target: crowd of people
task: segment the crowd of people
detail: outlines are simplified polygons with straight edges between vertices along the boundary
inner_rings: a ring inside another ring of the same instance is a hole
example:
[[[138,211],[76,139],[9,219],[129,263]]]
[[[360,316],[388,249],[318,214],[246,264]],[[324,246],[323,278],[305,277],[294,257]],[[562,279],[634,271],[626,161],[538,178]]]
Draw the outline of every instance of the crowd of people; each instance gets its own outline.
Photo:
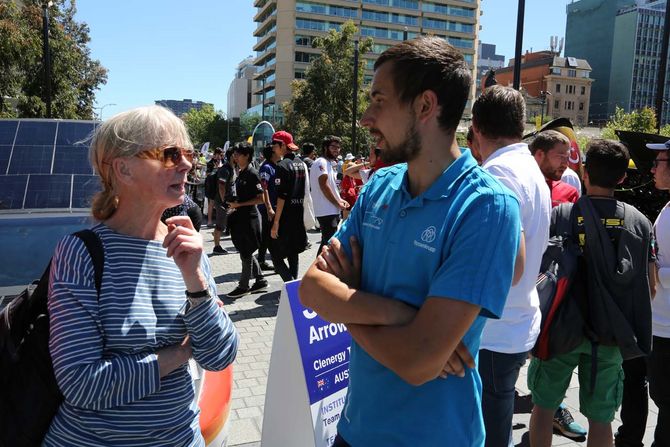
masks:
[[[530,424],[530,446],[550,446],[553,427],[570,437],[588,437],[588,446],[641,446],[648,412],[647,383],[659,411],[654,445],[670,446],[670,394],[667,356],[670,351],[670,212],[664,207],[654,225],[631,205],[614,199],[614,191],[624,181],[631,157],[626,146],[616,141],[593,139],[586,149],[583,163],[571,129],[547,126],[524,140],[525,104],[522,94],[510,87],[490,86],[474,101],[467,148],[459,147],[455,133],[471,90],[471,71],[461,53],[438,37],[421,37],[388,48],[375,62],[369,106],[360,120],[376,141],[366,158],[352,152],[342,156],[342,139],[325,135],[319,149],[306,141],[300,150],[289,131],[276,131],[257,162],[253,146],[241,142],[226,151],[215,149],[206,165],[207,227],[213,226],[214,255],[229,254],[220,241],[228,234],[240,259],[240,279],[230,299],[267,290],[264,271],[275,270],[284,282],[299,279],[299,255],[309,247],[307,231],[319,229],[321,236],[317,256],[300,282],[300,300],[330,322],[345,324],[352,338],[348,392],[334,446],[405,445],[511,446],[515,388],[522,366],[530,359],[528,382],[534,404]],[[156,106],[124,112],[97,128],[90,156],[104,188],[93,203],[93,215],[101,222],[93,228],[105,245],[105,269],[99,298],[96,294],[91,263],[80,240],[67,236],[55,250],[49,303],[52,329],[50,348],[65,401],[46,436],[45,445],[114,445],[140,437],[164,444],[202,445],[186,361],[192,357],[205,369],[223,369],[233,361],[239,338],[219,299],[200,234],[201,208],[184,191],[195,153],[182,123],[168,111]],[[531,355],[541,331],[561,336],[561,323],[545,328],[536,284],[547,247],[558,236],[580,252],[580,264],[567,295],[583,327],[572,344],[544,359]],[[658,190],[670,190],[670,142],[647,147],[658,152],[652,171]],[[588,429],[579,426],[563,403],[574,369],[579,369],[580,410],[589,421]],[[611,422],[621,405],[622,425],[614,436]],[[596,238],[593,225],[602,227]]]

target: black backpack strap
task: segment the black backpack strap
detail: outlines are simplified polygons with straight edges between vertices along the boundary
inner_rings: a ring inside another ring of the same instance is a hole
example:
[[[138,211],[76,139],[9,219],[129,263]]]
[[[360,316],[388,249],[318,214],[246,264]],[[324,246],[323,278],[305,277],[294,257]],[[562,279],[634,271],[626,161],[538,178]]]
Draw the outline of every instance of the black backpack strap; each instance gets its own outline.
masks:
[[[83,241],[91,257],[94,268],[94,274],[95,286],[99,297],[101,290],[103,272],[104,262],[104,248],[98,235],[90,229],[85,229],[72,234]]]

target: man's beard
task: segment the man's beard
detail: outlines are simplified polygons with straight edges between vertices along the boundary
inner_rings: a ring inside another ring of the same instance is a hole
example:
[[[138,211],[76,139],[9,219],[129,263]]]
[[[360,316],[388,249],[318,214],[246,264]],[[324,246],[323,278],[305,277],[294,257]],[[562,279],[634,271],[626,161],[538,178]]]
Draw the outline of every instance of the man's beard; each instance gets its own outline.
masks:
[[[417,157],[421,149],[421,138],[417,131],[416,132],[415,122],[413,121],[405,136],[405,140],[401,143],[397,145],[391,145],[387,139],[386,141],[387,147],[381,150],[380,157],[385,163],[392,164],[412,161]]]

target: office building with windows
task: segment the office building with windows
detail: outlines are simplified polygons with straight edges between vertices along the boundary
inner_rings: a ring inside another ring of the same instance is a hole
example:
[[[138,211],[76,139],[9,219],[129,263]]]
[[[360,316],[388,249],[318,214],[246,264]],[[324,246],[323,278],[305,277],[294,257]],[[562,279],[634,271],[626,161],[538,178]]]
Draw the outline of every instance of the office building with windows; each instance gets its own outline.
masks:
[[[548,118],[568,117],[574,125],[586,126],[588,122],[592,80],[590,76],[591,68],[588,61],[571,57],[561,57],[552,50],[528,53],[522,56],[521,65],[520,87],[526,99],[528,119],[543,115]],[[513,82],[513,73],[515,60],[511,59],[508,67],[497,70],[495,75],[498,84],[511,86]]]
[[[281,122],[281,105],[291,97],[291,81],[304,77],[310,60],[319,54],[319,50],[311,47],[313,39],[341,26],[346,20],[353,20],[359,29],[362,37],[371,37],[375,40],[372,53],[361,55],[366,65],[366,82],[371,82],[373,63],[379,54],[397,42],[426,34],[439,35],[462,51],[473,68],[473,80],[475,74],[480,8],[480,0],[314,0],[310,1],[290,0],[254,0],[254,6],[258,9],[254,19],[257,25],[254,35],[257,39],[255,64],[258,70],[253,84],[254,104],[250,111],[275,122]]]
[[[207,103],[200,101],[192,101],[192,99],[184,99],[182,100],[156,100],[155,104],[165,107],[171,110],[176,115],[181,117],[184,114],[194,109],[199,110],[208,105],[213,107],[213,104]]]
[[[252,86],[253,80],[256,70],[254,63],[255,58],[252,55],[246,58],[237,66],[234,78],[231,82],[227,96],[227,117],[231,118],[239,118],[241,114],[247,111],[252,105]]]
[[[481,93],[482,89],[481,90],[482,78],[491,70],[497,70],[505,66],[505,56],[496,54],[496,45],[479,42],[477,64],[477,75],[476,80],[477,96]]]
[[[654,108],[657,89],[658,75],[660,68],[661,52],[664,27],[666,0],[640,1],[638,5],[620,10],[615,17],[613,48],[609,85],[617,87],[609,89],[608,104],[608,114],[613,115],[617,106],[628,112],[646,107]],[[667,72],[666,74],[662,117],[660,119],[662,124],[670,123],[670,108],[668,104],[670,97],[670,87]]]
[[[635,5],[637,0],[579,0],[569,3],[566,7],[567,11],[565,45],[565,54],[575,57],[588,60],[592,69],[591,76],[595,81],[592,88],[589,121],[599,124],[606,122],[609,116],[609,105],[610,77],[612,68],[612,60],[614,52],[615,24],[617,12],[623,8]],[[629,65],[627,69],[632,71],[633,67]]]

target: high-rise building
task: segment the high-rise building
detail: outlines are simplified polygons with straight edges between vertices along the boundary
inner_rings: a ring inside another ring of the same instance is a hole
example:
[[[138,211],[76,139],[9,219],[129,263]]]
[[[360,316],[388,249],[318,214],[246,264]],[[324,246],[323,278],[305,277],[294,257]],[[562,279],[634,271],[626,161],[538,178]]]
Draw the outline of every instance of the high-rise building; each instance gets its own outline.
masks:
[[[648,106],[654,108],[657,89],[657,83],[660,64],[666,0],[639,1],[637,6],[621,9],[617,14],[615,19],[613,49],[609,85],[617,87],[609,89],[608,106],[608,114],[613,115],[617,106],[628,112]],[[670,86],[666,72],[663,113],[659,119],[662,124],[670,122],[670,109],[667,105],[670,98]]]
[[[586,60],[569,57],[560,57],[558,53],[550,50],[523,54],[521,61],[521,68],[520,85],[527,104],[527,114],[529,118],[544,116],[549,116],[553,118],[564,117],[569,118],[573,124],[585,127],[588,123],[589,107],[591,92],[591,85],[593,81],[590,77],[591,67]],[[497,70],[495,74],[498,84],[511,86],[513,82],[513,72],[515,59],[511,59],[508,67]]]
[[[617,12],[623,8],[637,4],[635,0],[578,0],[567,5],[567,14],[565,44],[565,54],[575,57],[588,60],[592,69],[591,76],[595,81],[592,87],[589,120],[595,123],[601,123],[608,120],[610,81],[615,31],[615,24]],[[628,68],[632,71],[632,65]]]
[[[231,118],[239,118],[242,113],[247,111],[252,105],[252,86],[253,78],[256,72],[256,68],[254,64],[255,57],[249,56],[241,62],[237,67],[234,79],[232,80],[228,91],[227,100],[227,117]]]
[[[171,110],[175,115],[180,116],[194,109],[197,110],[201,110],[204,106],[208,105],[213,107],[213,104],[207,103],[200,101],[192,101],[192,99],[185,99],[181,100],[156,100],[155,104],[165,107]]]
[[[479,42],[477,65],[477,75],[476,80],[477,96],[481,93],[482,78],[491,70],[496,70],[504,67],[505,63],[505,55],[496,55],[496,45]]]
[[[323,35],[331,29],[336,29],[347,20],[353,20],[359,29],[362,37],[372,37],[375,44],[371,53],[361,55],[366,64],[366,83],[371,80],[373,63],[379,54],[397,42],[424,34],[432,34],[442,37],[461,50],[472,67],[476,67],[477,39],[479,27],[479,0],[314,0],[310,1],[290,0],[255,0],[254,5],[258,10],[253,20],[258,24],[254,34],[258,40],[253,49],[257,52],[255,61],[258,71],[253,85],[254,105],[250,111],[275,121],[281,121],[281,104],[291,97],[291,80],[303,78],[310,60],[320,51],[311,47],[314,37]]]

